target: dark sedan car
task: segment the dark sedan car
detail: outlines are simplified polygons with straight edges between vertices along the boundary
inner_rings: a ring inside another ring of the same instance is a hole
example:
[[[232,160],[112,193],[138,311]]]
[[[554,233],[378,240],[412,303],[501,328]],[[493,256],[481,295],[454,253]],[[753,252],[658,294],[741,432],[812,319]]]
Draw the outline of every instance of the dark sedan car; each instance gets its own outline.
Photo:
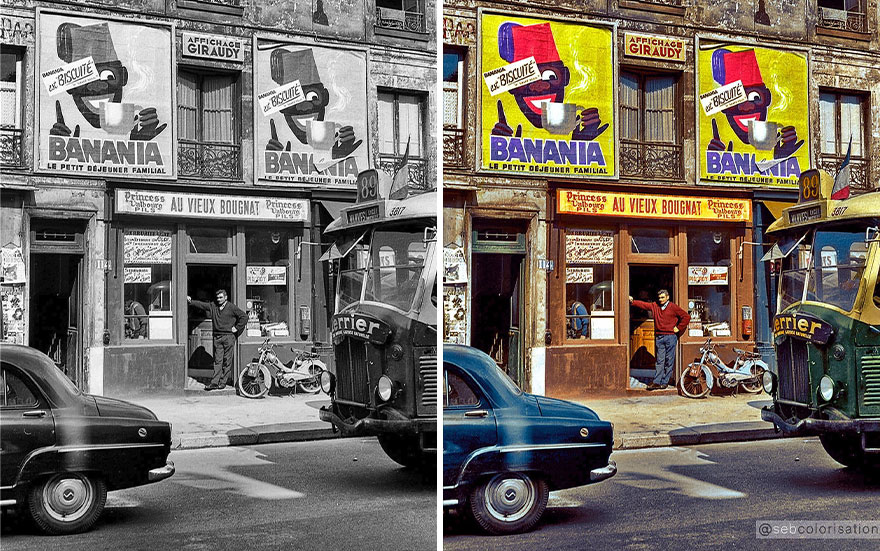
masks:
[[[174,465],[168,458],[171,441],[171,425],[158,420],[150,410],[124,401],[84,394],[63,374],[47,356],[31,348],[5,344],[0,347],[0,471],[0,507],[27,509],[38,527],[49,534],[64,534],[85,531],[98,519],[105,505],[107,491],[126,488],[163,480],[174,474]]]
[[[485,353],[469,347],[449,345],[444,347],[444,429],[443,505],[445,509],[468,509],[479,525],[488,532],[498,534],[526,531],[537,523],[545,509],[550,491],[598,482],[614,475],[617,471],[616,464],[609,460],[613,442],[613,428],[587,407],[561,400],[524,393]]]

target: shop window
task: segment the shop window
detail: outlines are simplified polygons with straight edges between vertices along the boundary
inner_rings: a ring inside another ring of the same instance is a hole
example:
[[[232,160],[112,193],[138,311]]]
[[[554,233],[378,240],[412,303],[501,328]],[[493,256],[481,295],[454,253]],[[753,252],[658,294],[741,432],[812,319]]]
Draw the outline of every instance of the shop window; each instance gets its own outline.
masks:
[[[126,340],[169,340],[174,338],[173,332],[172,299],[173,294],[172,277],[172,234],[171,230],[151,229],[125,229],[123,237],[123,269],[124,285],[123,296],[124,300],[123,309],[124,335]]]
[[[632,228],[630,232],[631,240],[631,252],[638,254],[668,254],[671,249],[671,233],[669,229],[655,228]]]
[[[189,244],[189,252],[197,254],[229,254],[230,250],[230,237],[229,230],[225,228],[195,227],[188,228]]]
[[[378,95],[379,151],[379,169],[392,176],[405,161],[409,168],[409,184],[415,189],[427,189],[427,161],[424,141],[425,125],[426,100],[423,95],[386,91],[380,91]]]
[[[17,48],[11,48],[4,46],[0,51],[0,164],[10,166],[19,166],[23,165],[22,150],[22,108],[23,94],[22,77],[23,51]]]
[[[867,14],[867,0],[818,0],[818,29],[829,29],[861,33],[868,33]]]
[[[380,29],[386,29],[422,33],[426,33],[425,14],[425,0],[376,0],[376,8],[377,12],[376,27]]]
[[[246,280],[247,291],[246,310],[248,317],[246,332],[248,336],[261,337],[272,336],[283,337],[290,336],[289,319],[289,241],[291,237],[290,232],[268,229],[246,231]]]
[[[566,319],[566,332],[569,339],[614,339],[614,289],[613,285],[614,263],[614,231],[598,230],[571,230],[565,235]]]
[[[688,260],[688,300],[687,309],[691,318],[689,329],[689,336],[732,336],[732,330],[730,321],[731,301],[731,232],[711,230],[713,231],[695,231],[688,234],[687,244]]]
[[[849,170],[852,189],[865,190],[870,189],[869,163],[866,157],[867,150],[865,117],[867,110],[865,97],[856,94],[822,91],[820,95],[820,119],[821,151],[819,159],[819,168],[827,171],[833,176],[837,174],[848,152],[850,152]]]
[[[643,74],[631,71],[620,71],[620,103],[621,133],[620,148],[621,156],[621,174],[625,176],[650,179],[683,179],[683,154],[677,113],[679,111],[677,87],[678,75]]]
[[[464,60],[465,55],[463,51],[444,46],[443,62],[443,162],[445,167],[462,167],[464,163],[464,128],[463,124]]]
[[[178,128],[179,146],[178,167],[181,176],[228,179],[241,179],[239,120],[241,102],[238,87],[238,74],[203,74],[180,68],[178,72]]]

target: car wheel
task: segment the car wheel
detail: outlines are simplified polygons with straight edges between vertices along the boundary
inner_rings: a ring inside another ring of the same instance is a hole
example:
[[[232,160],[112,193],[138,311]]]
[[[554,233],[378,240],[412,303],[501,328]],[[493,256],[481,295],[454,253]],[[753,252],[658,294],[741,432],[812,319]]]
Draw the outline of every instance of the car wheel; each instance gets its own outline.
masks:
[[[88,530],[97,520],[104,508],[106,501],[107,491],[105,482],[98,477],[77,473],[60,473],[52,476],[33,486],[30,490],[28,504],[31,515],[37,526],[46,533],[56,535],[76,533]]]
[[[547,484],[542,480],[523,473],[504,473],[496,475],[474,489],[470,497],[470,506],[473,517],[484,530],[492,534],[500,535],[527,531],[537,523],[546,508],[549,492]]]
[[[391,434],[383,434],[378,436],[378,440],[383,450],[388,457],[397,463],[405,467],[419,467],[424,463],[423,459],[423,455],[419,445],[419,435],[408,436],[410,437]]]
[[[860,436],[857,434],[850,434],[846,435],[842,434],[825,433],[820,435],[820,440],[824,449],[832,459],[848,467],[860,468],[864,466],[864,452],[861,448]]]
[[[256,376],[250,376],[246,367],[239,372],[238,383],[238,387],[241,394],[248,398],[261,398],[267,394],[272,384],[272,377],[268,368],[260,364]]]

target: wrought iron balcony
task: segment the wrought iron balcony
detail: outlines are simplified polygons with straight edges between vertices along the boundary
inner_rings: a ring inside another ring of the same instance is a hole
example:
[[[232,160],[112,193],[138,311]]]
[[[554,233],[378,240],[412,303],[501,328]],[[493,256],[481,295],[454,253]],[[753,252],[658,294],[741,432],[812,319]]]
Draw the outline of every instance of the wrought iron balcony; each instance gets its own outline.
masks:
[[[852,192],[857,192],[880,191],[880,188],[873,187],[869,175],[869,162],[865,159],[851,157],[849,165],[850,167],[850,184]],[[835,178],[845,157],[844,155],[834,155],[822,154],[818,161],[818,168],[823,170]]]
[[[445,167],[453,167],[460,168],[465,166],[465,150],[464,129],[451,126],[444,126],[443,133],[443,162]]]
[[[209,179],[219,179],[236,180],[241,178],[240,144],[194,142],[179,140],[178,170],[181,177],[199,177]]]
[[[436,183],[428,181],[428,164],[427,159],[409,157],[408,162],[409,168],[409,184],[412,189],[419,190],[426,190],[436,188]],[[377,169],[393,177],[402,160],[402,156],[382,154],[380,154]]]
[[[389,8],[377,7],[377,13],[376,26],[380,28],[425,33],[425,16],[423,12],[417,11],[406,11]]]
[[[642,179],[671,180],[683,180],[683,149],[681,145],[666,143],[642,142],[620,139],[620,171],[622,176],[632,177]]]
[[[846,10],[842,9],[836,9],[819,6],[818,13],[819,13],[818,26],[823,28],[861,33],[868,33],[867,16],[864,2],[860,2],[858,7]]]
[[[4,127],[0,129],[0,163],[4,166],[22,166],[23,162],[22,149],[23,133],[22,129],[11,127]]]

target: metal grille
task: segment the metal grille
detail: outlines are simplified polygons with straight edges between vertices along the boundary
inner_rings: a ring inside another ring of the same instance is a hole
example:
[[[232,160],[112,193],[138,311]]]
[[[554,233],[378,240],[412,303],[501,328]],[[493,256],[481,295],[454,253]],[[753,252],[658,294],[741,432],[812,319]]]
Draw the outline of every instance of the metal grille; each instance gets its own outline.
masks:
[[[777,356],[779,383],[779,398],[805,404],[810,404],[809,366],[806,342],[789,338],[777,346]]]
[[[863,408],[880,408],[880,356],[874,355],[866,355],[861,358],[861,367],[862,373],[865,383],[865,388],[864,397],[862,405]]]
[[[420,357],[419,362],[419,370],[421,385],[420,390],[421,394],[419,402],[421,414],[436,412],[437,402],[438,374],[436,354],[425,354]]]
[[[366,343],[352,339],[346,339],[336,346],[336,370],[337,384],[336,395],[338,399],[369,405],[370,388],[368,377],[368,363]]]

